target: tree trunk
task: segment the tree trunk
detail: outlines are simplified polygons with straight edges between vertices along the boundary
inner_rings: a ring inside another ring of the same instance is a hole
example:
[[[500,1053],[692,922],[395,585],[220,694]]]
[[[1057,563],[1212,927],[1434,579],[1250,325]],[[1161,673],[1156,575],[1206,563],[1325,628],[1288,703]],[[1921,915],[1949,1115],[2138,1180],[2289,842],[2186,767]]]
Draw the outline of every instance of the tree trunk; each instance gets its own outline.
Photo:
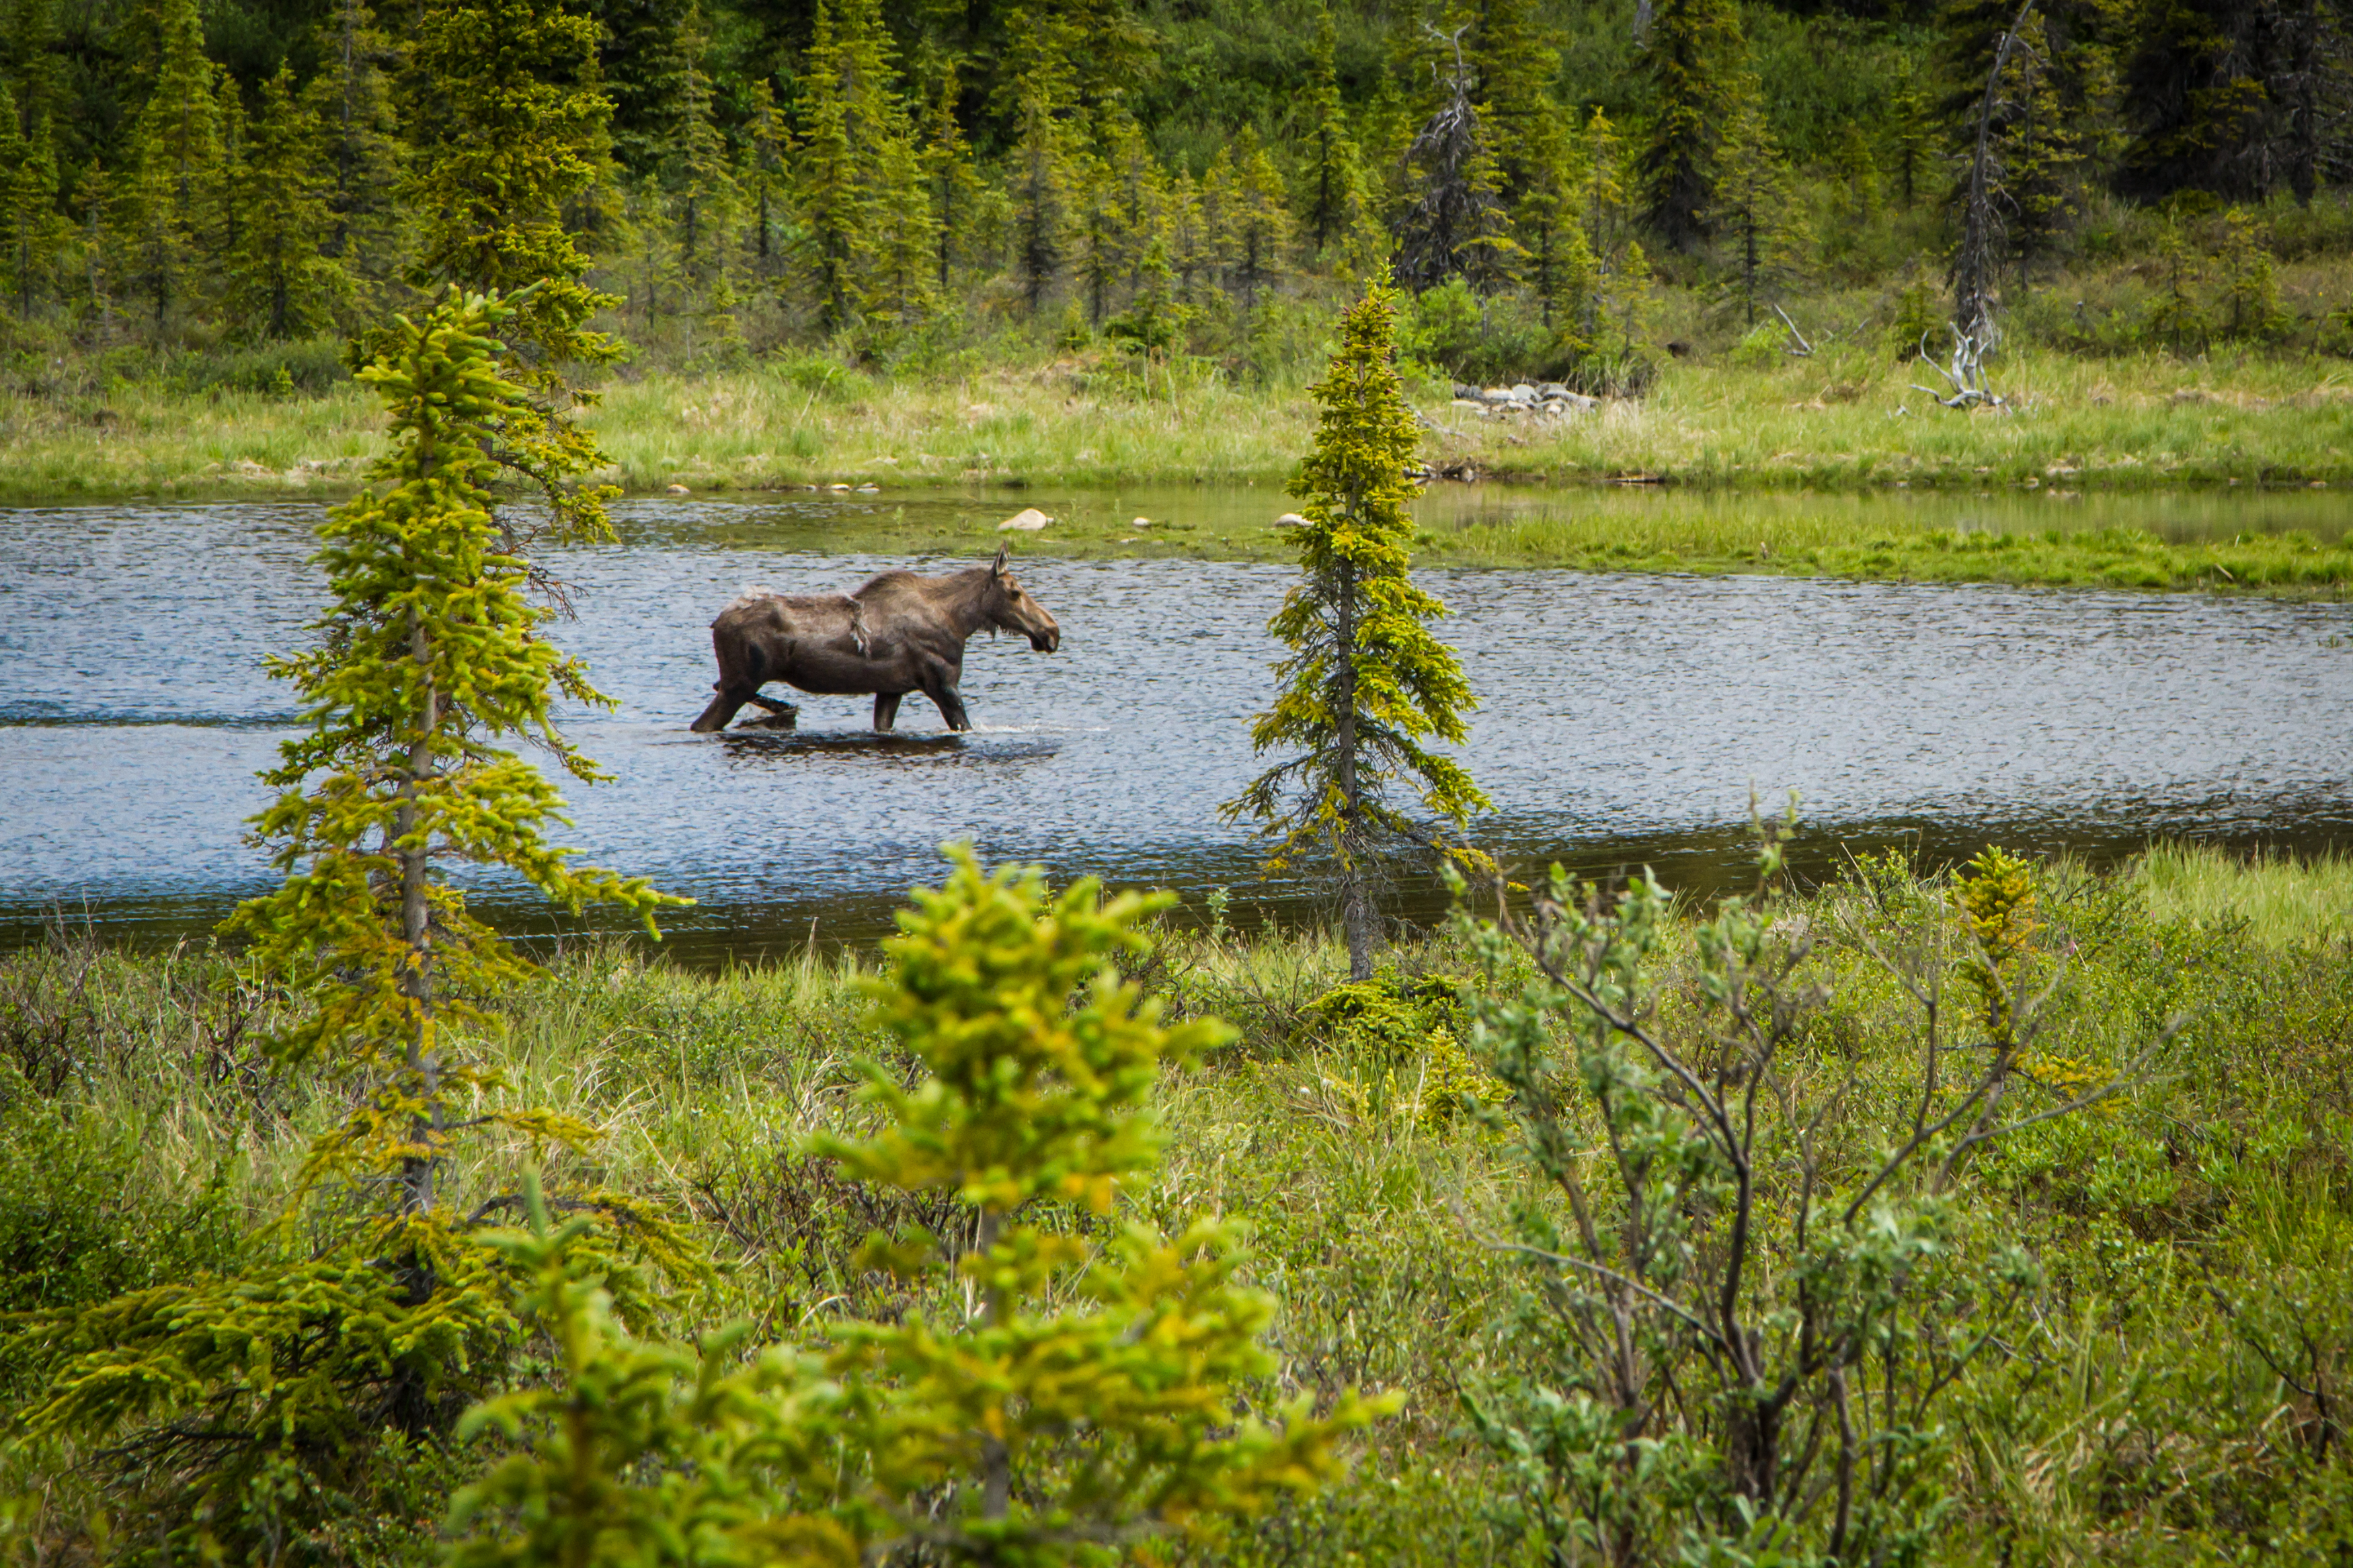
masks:
[[[431,936],[427,893],[428,847],[419,843],[395,849],[400,866],[403,937],[409,954],[399,989],[416,1006],[418,1016],[407,1042],[406,1065],[413,1078],[420,1081],[427,1110],[412,1122],[411,1141],[431,1152],[405,1160],[400,1179],[406,1211],[427,1213],[434,1204],[436,1156],[443,1130],[443,1111],[438,1094],[438,1057],[431,1043]],[[426,687],[424,714],[408,755],[408,778],[403,783],[394,826],[395,841],[405,840],[417,830],[417,791],[433,765],[431,737],[438,724],[438,696],[428,680]],[[420,667],[429,660],[429,646],[425,628],[411,611],[412,656]]]
[[[1367,846],[1362,817],[1362,789],[1357,772],[1356,709],[1356,683],[1353,662],[1358,609],[1353,564],[1344,562],[1339,568],[1336,637],[1337,647],[1333,697],[1335,718],[1335,771],[1343,805],[1338,857],[1343,929],[1349,954],[1352,982],[1369,979],[1377,929],[1365,859]]]

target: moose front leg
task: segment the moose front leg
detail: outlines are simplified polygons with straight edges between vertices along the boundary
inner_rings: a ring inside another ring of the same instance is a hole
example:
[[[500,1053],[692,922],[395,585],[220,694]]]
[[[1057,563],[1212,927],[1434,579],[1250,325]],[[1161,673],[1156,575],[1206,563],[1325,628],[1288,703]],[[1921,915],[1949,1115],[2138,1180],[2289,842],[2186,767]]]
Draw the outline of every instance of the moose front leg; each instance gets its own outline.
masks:
[[[879,732],[888,732],[892,730],[903,693],[877,692],[873,701],[873,729]]]

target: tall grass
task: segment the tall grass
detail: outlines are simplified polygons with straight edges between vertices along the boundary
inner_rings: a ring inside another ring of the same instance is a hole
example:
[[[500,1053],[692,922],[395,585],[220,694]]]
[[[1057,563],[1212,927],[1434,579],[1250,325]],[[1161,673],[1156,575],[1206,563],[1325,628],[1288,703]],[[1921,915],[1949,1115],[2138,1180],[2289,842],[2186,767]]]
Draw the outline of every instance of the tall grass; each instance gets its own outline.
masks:
[[[2353,938],[2353,854],[2335,854],[2303,859],[2285,857],[2239,857],[2211,844],[2165,843],[2153,846],[2131,867],[2130,877],[2155,918],[2205,926],[2224,922],[2242,922],[2251,937],[2265,944],[2323,943]]]
[[[1848,346],[1763,372],[1721,363],[1670,363],[1649,395],[1555,424],[1483,420],[1433,382],[1421,390],[1432,463],[1557,484],[1632,480],[1748,489],[2028,486],[2073,492],[2206,483],[2353,483],[2348,437],[2353,392],[2339,364],[2309,357],[2223,354],[2185,363],[2157,353],[2093,361],[2028,348],[2004,359],[1994,376],[2010,406],[1969,415],[1942,409],[1906,387],[1922,374],[1879,351]],[[1098,353],[983,371],[905,378],[871,375],[820,360],[785,359],[691,377],[661,374],[610,385],[593,421],[627,489],[745,489],[818,483],[1067,485],[1282,480],[1295,464],[1311,424],[1299,374],[1242,384],[1222,376],[1138,378]],[[348,384],[315,398],[216,389],[185,395],[149,383],[122,383],[77,398],[0,394],[0,500],[51,500],[77,496],[332,493],[353,485],[378,441],[374,404]]]
[[[1951,1197],[2036,1257],[2042,1279],[2016,1332],[1955,1391],[1948,1561],[2193,1562],[2268,1540],[2319,1542],[2353,1482],[2344,1459],[2314,1458],[2312,1414],[2263,1358],[2353,1356],[2353,1263],[2329,1238],[2353,1235],[2353,1173],[2340,1132],[2353,1114],[2353,947],[2347,946],[2348,862],[2232,861],[2206,849],[2161,847],[2114,879],[2052,865],[2040,874],[2041,943],[2064,997],[2018,1089],[2031,1109],[2081,1075],[2115,1071],[2172,1016],[2184,1021],[2106,1110],[2034,1125],[1970,1164]],[[1206,1211],[1247,1219],[1256,1237],[1251,1278],[1276,1297],[1277,1393],[1398,1389],[1408,1410],[1367,1442],[1355,1482],[1328,1500],[1242,1531],[1209,1560],[1319,1566],[1355,1561],[1509,1561],[1522,1547],[1504,1527],[1513,1473],[1464,1436],[1457,1396],[1491,1380],[1560,1377],[1529,1317],[1521,1268],[1485,1241],[1528,1192],[1508,1133],[1424,1097],[1367,1089],[1426,1080],[1441,1050],[1333,1033],[1314,1005],[1346,974],[1327,932],[1169,932],[1136,976],[1176,1012],[1220,1014],[1241,1026],[1240,1044],[1162,1089],[1167,1161],[1129,1200],[1136,1215],[1165,1225]],[[697,1228],[723,1267],[712,1287],[679,1301],[676,1331],[740,1316],[779,1336],[845,1310],[891,1310],[888,1282],[852,1262],[866,1230],[917,1221],[798,1153],[810,1132],[857,1124],[852,1059],[889,1048],[865,1024],[860,991],[873,960],[854,954],[697,975],[607,944],[566,953],[470,1043],[533,1102],[603,1126],[576,1175],[617,1186]],[[64,943],[0,960],[0,1255],[11,1258],[4,1310],[68,1306],[204,1268],[231,1268],[290,1189],[309,1137],[337,1116],[346,1087],[268,1071],[255,1047],[280,1012],[221,954],[194,947],[146,957]],[[1906,1001],[1864,951],[1950,906],[1944,883],[1881,859],[1782,911],[1822,943],[1821,1063],[1852,1062],[1859,1127],[1908,1094],[1916,1055]],[[0,1442],[0,1484],[16,1490],[135,1510],[136,1471],[74,1472]],[[474,1193],[503,1189],[540,1154],[517,1139],[450,1178]],[[1476,965],[1443,938],[1388,955],[1405,973],[1460,976]],[[0,1395],[25,1399],[42,1373],[0,1321]],[[1671,998],[1696,929],[1687,918],[1662,963]]]

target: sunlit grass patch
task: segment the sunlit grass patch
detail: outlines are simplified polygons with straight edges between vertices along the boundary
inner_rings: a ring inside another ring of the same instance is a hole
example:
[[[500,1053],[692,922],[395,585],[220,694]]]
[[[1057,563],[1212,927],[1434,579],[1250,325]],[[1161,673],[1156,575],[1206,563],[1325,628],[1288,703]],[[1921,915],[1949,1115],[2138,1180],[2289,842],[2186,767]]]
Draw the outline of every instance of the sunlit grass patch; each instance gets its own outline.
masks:
[[[2242,857],[2214,846],[2192,843],[2165,843],[2152,846],[2132,868],[2131,880],[2146,898],[2152,918],[2211,925],[2242,921],[2251,938],[2273,945],[2326,942],[2353,938],[2353,852],[2306,858],[2278,856]]]

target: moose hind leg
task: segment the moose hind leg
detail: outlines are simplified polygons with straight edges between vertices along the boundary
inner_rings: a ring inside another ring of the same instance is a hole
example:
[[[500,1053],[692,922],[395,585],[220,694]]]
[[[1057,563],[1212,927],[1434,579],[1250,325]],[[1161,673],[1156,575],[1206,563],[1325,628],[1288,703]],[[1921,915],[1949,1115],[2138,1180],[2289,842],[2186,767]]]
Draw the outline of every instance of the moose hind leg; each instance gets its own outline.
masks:
[[[902,693],[877,692],[873,700],[873,729],[879,732],[889,732],[893,729]]]
[[[754,692],[721,688],[712,700],[691,726],[693,732],[711,732],[723,730],[743,706],[753,699]]]

